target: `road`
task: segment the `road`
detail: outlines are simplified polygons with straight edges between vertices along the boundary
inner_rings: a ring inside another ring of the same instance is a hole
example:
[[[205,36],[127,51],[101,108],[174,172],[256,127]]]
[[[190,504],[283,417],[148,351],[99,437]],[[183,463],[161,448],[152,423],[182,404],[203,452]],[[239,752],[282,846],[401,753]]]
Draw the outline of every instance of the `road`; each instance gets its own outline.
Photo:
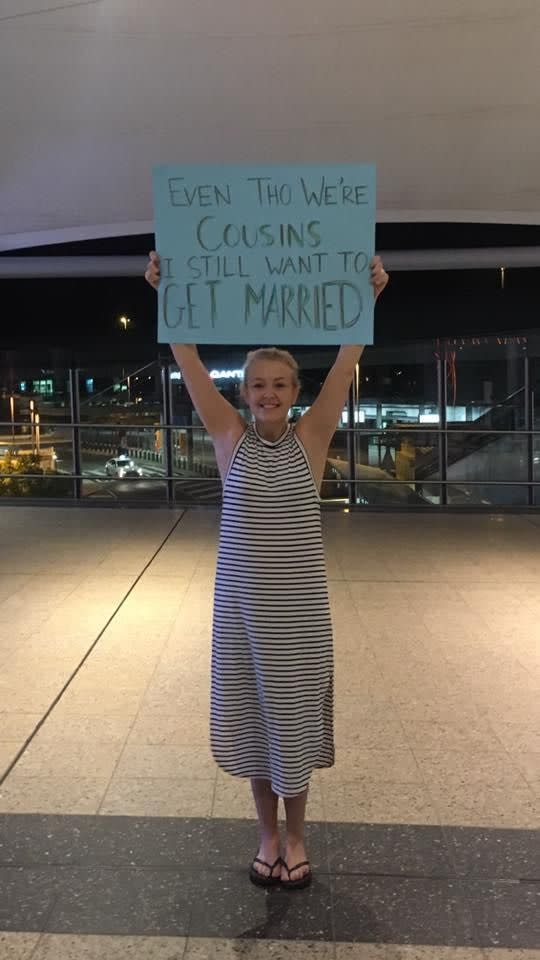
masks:
[[[136,463],[143,471],[143,476],[139,478],[114,479],[106,477],[105,464],[110,457],[103,454],[96,454],[82,450],[82,455],[83,497],[140,500],[163,500],[166,496],[166,486],[163,476],[163,466],[134,458]],[[179,502],[216,504],[220,502],[221,486],[219,479],[194,477],[179,471],[176,483],[176,497]],[[64,463],[58,460],[58,472],[67,474],[71,473],[71,461]]]

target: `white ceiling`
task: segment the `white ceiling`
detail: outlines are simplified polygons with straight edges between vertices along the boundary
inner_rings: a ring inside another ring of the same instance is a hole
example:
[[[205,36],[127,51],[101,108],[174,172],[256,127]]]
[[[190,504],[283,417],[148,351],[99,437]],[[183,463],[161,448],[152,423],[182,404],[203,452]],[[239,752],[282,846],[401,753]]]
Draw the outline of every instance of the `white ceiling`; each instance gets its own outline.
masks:
[[[376,162],[380,221],[431,220],[540,223],[540,0],[247,0],[0,0],[0,249],[7,250],[37,244],[152,231],[150,175],[154,163],[195,162],[291,163]]]

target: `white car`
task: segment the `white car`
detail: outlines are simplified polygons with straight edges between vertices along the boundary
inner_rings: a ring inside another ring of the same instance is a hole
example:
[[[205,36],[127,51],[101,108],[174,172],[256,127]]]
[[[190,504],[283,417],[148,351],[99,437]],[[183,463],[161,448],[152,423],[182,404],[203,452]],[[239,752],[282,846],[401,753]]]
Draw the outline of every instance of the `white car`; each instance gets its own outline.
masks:
[[[108,461],[105,466],[105,471],[107,476],[122,479],[126,477],[142,477],[143,473],[142,469],[136,465],[133,460],[122,455],[121,457],[113,458]]]

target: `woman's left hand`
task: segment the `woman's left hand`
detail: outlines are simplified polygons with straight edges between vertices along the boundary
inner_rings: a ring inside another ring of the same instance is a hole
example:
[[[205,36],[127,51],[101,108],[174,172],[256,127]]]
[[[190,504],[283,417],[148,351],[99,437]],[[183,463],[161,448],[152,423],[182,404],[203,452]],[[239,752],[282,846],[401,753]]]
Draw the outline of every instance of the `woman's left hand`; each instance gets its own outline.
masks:
[[[389,282],[389,274],[385,271],[381,256],[374,256],[370,263],[370,283],[372,284],[374,291],[374,299],[376,300]]]

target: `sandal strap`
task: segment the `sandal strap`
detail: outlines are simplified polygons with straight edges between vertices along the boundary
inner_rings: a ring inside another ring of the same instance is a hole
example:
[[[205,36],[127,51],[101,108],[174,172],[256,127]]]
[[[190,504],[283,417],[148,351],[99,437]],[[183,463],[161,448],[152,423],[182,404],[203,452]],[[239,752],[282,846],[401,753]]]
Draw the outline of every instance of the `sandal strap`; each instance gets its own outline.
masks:
[[[291,874],[297,870],[304,866],[310,866],[310,862],[306,860],[301,862],[290,868],[284,860],[282,862],[288,872],[290,878]]]
[[[258,863],[266,867],[270,870],[270,877],[276,868],[282,861],[280,856],[276,860],[272,865],[265,861],[257,857],[254,858],[253,863]]]

